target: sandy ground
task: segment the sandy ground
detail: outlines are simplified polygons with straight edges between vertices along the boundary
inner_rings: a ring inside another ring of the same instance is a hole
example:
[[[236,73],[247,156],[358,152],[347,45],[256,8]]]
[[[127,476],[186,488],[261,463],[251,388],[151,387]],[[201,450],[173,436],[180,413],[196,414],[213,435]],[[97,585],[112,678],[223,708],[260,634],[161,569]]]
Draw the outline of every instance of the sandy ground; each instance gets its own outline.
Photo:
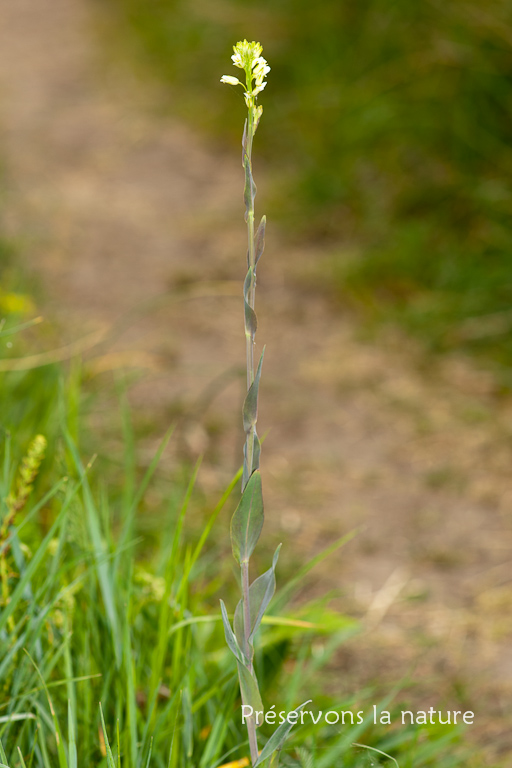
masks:
[[[356,526],[362,532],[325,567],[320,585],[342,589],[341,607],[363,617],[369,630],[339,660],[346,686],[361,684],[377,674],[394,686],[406,674],[419,683],[417,700],[436,707],[442,700],[462,702],[477,714],[470,738],[489,760],[512,753],[510,695],[512,688],[512,490],[509,480],[512,463],[512,404],[495,399],[492,377],[454,356],[425,371],[413,347],[397,335],[375,344],[363,343],[355,320],[328,307],[319,295],[287,278],[319,255],[315,251],[291,249],[273,227],[270,216],[266,251],[260,265],[257,301],[259,320],[258,345],[267,344],[260,402],[260,434],[270,429],[264,445],[262,471],[266,496],[269,541],[281,536],[293,551],[305,557]],[[203,484],[223,482],[240,459],[239,409],[243,393],[244,346],[240,294],[245,255],[241,158],[223,155],[176,119],[155,117],[157,94],[115,67],[102,67],[87,0],[4,0],[0,7],[0,126],[7,190],[4,196],[3,228],[17,238],[45,287],[44,314],[60,323],[66,343],[99,332],[104,341],[86,352],[88,375],[100,378],[124,366],[143,372],[130,391],[137,418],[162,429],[179,413],[182,425],[179,447],[193,455],[206,451]],[[266,181],[255,166],[259,208],[264,205]]]

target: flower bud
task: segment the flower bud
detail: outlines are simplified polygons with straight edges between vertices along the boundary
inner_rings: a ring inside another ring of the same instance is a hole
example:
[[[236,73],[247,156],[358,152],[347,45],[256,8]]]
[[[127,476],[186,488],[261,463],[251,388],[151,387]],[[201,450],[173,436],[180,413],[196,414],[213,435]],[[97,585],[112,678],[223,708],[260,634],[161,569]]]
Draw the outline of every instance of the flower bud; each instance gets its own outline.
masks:
[[[220,80],[221,83],[229,84],[231,85],[235,85],[242,84],[238,79],[238,78],[231,76],[227,75],[223,75]]]

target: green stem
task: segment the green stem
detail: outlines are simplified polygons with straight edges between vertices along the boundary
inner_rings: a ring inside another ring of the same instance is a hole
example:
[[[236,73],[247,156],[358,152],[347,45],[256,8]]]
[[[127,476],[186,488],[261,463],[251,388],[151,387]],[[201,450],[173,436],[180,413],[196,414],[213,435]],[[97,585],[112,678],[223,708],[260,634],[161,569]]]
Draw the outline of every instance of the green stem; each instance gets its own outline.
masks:
[[[251,270],[251,281],[248,296],[250,308],[254,311],[255,301],[255,254],[254,231],[254,199],[251,182],[250,198],[247,213],[248,241],[248,265]],[[241,571],[244,617],[244,648],[248,663],[248,668],[251,673],[253,669],[249,639],[251,630],[250,621],[249,572],[249,563],[244,561],[241,565]],[[246,342],[247,390],[254,381],[254,333],[246,333]],[[258,750],[255,718],[248,718],[247,727],[252,765],[258,760]],[[247,474],[250,478],[253,464],[255,427],[252,427],[246,438],[246,450]],[[252,111],[249,107],[246,153],[252,178],[252,144],[254,131]]]
[[[254,199],[251,181],[251,186],[247,216],[248,242],[248,265],[251,270],[251,279],[248,297],[248,303],[253,311],[255,307],[256,270],[255,257],[254,224]],[[246,334],[247,389],[249,389],[254,380],[254,333]],[[252,179],[252,146],[254,134],[254,126],[253,113],[251,108],[248,109],[248,126],[246,152],[246,156],[248,161]],[[246,452],[248,476],[249,478],[252,472],[254,452],[254,446],[255,428],[252,427],[246,439],[247,448]]]
[[[244,651],[248,661],[248,668],[252,673],[252,663],[249,640],[250,632],[250,615],[249,592],[249,563],[244,561],[241,565],[242,592],[243,596],[244,620]]]
[[[249,584],[249,563],[244,561],[241,565],[242,586],[244,615],[244,642],[245,646],[244,651],[248,661],[247,667],[251,673],[253,668],[251,656],[251,651],[249,642],[250,626]],[[246,723],[247,727],[250,750],[252,764],[254,765],[258,758],[258,749],[256,729],[256,723],[253,717],[247,719]]]

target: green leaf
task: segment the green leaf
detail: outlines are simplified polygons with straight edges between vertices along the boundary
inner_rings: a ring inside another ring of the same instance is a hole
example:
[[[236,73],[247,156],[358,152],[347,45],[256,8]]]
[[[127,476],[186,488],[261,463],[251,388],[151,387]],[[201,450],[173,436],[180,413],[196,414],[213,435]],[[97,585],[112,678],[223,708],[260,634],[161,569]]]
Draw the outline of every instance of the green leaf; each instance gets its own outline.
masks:
[[[244,301],[245,321],[245,331],[248,336],[252,338],[255,334],[257,330],[257,317],[255,312],[246,301]]]
[[[70,492],[55,520],[27,566],[15,589],[10,597],[9,603],[3,608],[0,614],[0,632],[4,629],[10,616],[13,614],[18,604],[23,597],[25,589],[36,572],[44,558],[51,541],[55,536],[66,515],[74,492]]]
[[[254,676],[247,667],[239,662],[237,662],[242,700],[244,704],[252,707],[255,712],[263,712],[263,706],[257,682]]]
[[[251,165],[249,157],[246,154],[244,160],[245,176],[244,199],[246,210],[246,221],[249,210],[253,208],[255,195],[256,195],[256,186],[254,182],[251,169]]]
[[[112,582],[110,566],[107,560],[107,548],[101,532],[100,519],[88,480],[86,470],[83,465],[77,448],[68,430],[64,427],[64,437],[83,487],[83,494],[85,517],[95,559],[99,582],[106,613],[115,642],[114,646],[116,657],[116,662],[119,663],[121,658],[121,640],[122,636],[119,630],[119,619],[117,611],[115,590]]]
[[[1,739],[0,740],[0,761],[1,763],[6,765],[7,767],[8,760],[5,752],[3,746]]]
[[[265,236],[266,220],[266,216],[263,216],[258,227],[255,237],[255,265],[257,264],[260,258],[263,253],[265,245]]]
[[[256,314],[250,305],[249,296],[254,278],[253,268],[249,265],[248,271],[245,278],[243,291],[244,299],[245,323],[245,331],[247,336],[254,337],[257,329],[257,318]]]
[[[130,633],[131,619],[130,621],[131,605],[131,600],[126,606],[126,615],[123,628],[123,655],[125,679],[125,695],[126,717],[127,730],[128,734],[130,761],[133,766],[137,765],[137,715],[135,673],[134,655],[132,651]]]
[[[274,555],[272,566],[252,583],[249,589],[250,627],[249,642],[251,645],[255,634],[259,627],[264,614],[274,594],[276,585],[275,576],[275,570],[277,563],[281,546],[279,545]],[[243,599],[239,601],[235,611],[234,620],[234,632],[239,644],[243,643],[244,634]]]
[[[265,349],[265,347],[262,352],[256,373],[253,381],[247,393],[243,406],[243,422],[244,430],[246,434],[250,431],[252,427],[256,425],[258,408],[258,394],[263,360]]]
[[[148,755],[146,763],[146,768],[149,768],[150,764],[152,751],[153,745],[153,737],[151,737],[149,748]]]
[[[275,572],[281,546],[281,543],[277,548],[273,558],[272,567],[254,581],[249,590],[250,594],[251,629],[249,641],[251,641],[259,627],[264,614],[274,594],[276,585]]]
[[[73,714],[70,700],[68,700],[68,768],[77,768],[77,750]]]
[[[243,646],[245,641],[244,634],[244,624],[243,611],[244,601],[242,597],[238,603],[235,611],[233,623],[233,627],[235,636],[239,645]]]
[[[222,618],[226,642],[229,648],[237,660],[239,662],[245,665],[246,659],[231,627],[224,602],[220,599]]]
[[[266,760],[275,752],[281,748],[289,733],[294,724],[286,721],[280,725],[272,735],[262,750],[253,768],[255,768]],[[297,713],[312,700],[308,700],[292,711]],[[289,715],[294,713],[289,713]]]
[[[242,141],[242,146],[243,150],[242,155],[242,166],[245,167],[245,159],[247,155],[247,142],[248,138],[247,125],[247,118],[246,118],[244,123],[244,127]]]
[[[248,445],[247,440],[244,445],[243,452],[244,461],[243,466],[242,483],[242,487],[244,490],[250,477],[254,472],[255,470],[259,469],[260,465],[261,444],[255,430],[254,429],[253,444],[253,454],[252,467],[249,469],[248,462]]]
[[[115,762],[108,738],[105,723],[102,706],[101,703],[99,704],[100,710],[101,724],[105,746],[107,762],[107,768],[116,768]]]
[[[251,286],[253,275],[253,271],[251,266],[249,264],[248,269],[246,276],[244,280],[243,293],[245,300],[248,301],[249,294]]]
[[[399,764],[395,758],[385,752],[384,752],[377,748],[362,744],[353,741],[353,746],[359,747],[365,749],[370,750],[387,758],[388,759],[393,761],[398,768],[399,768]]]
[[[68,768],[68,764],[65,747],[59,722],[46,682],[40,669],[25,647],[24,651],[34,668],[41,682],[46,695],[51,716],[54,730],[53,734],[56,742],[59,765],[59,768]]]
[[[253,464],[251,474],[257,469],[259,469],[260,465],[261,444],[257,434],[256,435],[256,431],[254,435],[253,460]]]
[[[264,516],[261,477],[259,471],[255,471],[249,479],[237,508],[234,513],[231,522],[231,539],[234,558],[238,563],[247,562],[252,554],[259,538],[263,526]]]
[[[183,744],[187,758],[191,758],[193,750],[194,735],[193,732],[193,721],[190,696],[190,690],[188,685],[183,689],[182,702],[182,707],[183,721],[182,728]]]

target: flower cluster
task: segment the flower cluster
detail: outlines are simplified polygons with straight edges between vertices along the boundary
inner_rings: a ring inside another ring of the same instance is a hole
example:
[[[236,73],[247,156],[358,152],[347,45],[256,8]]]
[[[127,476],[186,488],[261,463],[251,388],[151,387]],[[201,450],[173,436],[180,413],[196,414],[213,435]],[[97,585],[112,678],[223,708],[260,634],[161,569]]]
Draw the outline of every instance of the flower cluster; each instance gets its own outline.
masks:
[[[266,86],[265,78],[270,70],[266,60],[262,56],[262,47],[260,43],[244,40],[236,44],[233,49],[234,53],[231,58],[235,66],[245,71],[246,77],[246,86],[236,77],[227,75],[221,76],[221,82],[232,85],[241,85],[246,88],[244,95],[247,107],[252,113],[256,128],[264,108],[255,105],[257,96]]]

